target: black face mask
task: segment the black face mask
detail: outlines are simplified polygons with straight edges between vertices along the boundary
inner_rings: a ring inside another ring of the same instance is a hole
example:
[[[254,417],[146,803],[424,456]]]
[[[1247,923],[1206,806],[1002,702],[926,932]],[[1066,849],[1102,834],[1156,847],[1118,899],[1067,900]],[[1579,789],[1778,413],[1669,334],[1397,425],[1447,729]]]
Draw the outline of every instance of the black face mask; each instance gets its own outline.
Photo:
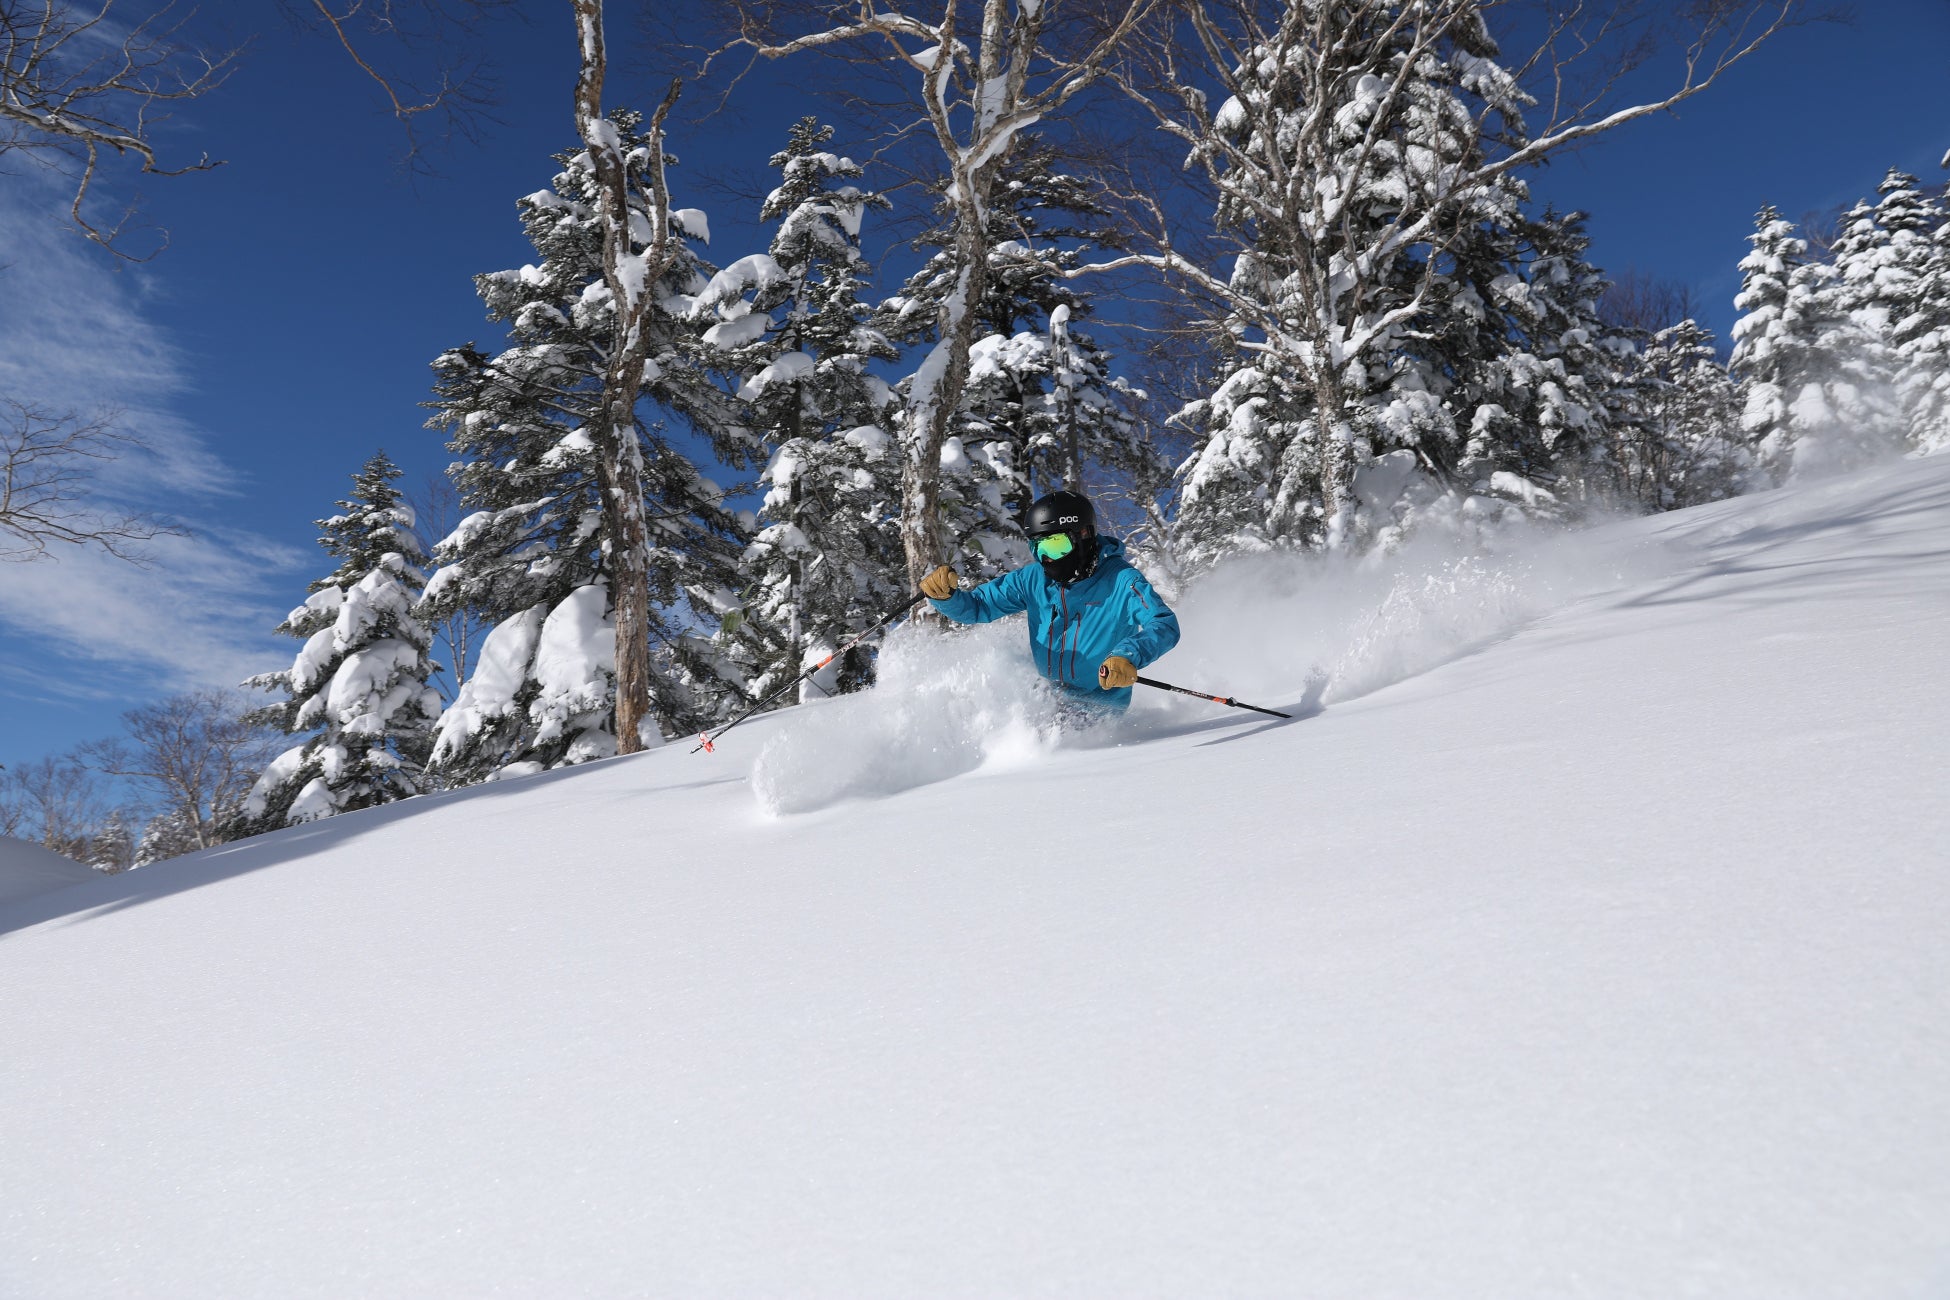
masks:
[[[1038,560],[1047,579],[1060,585],[1066,586],[1089,576],[1093,573],[1098,561],[1098,538],[1093,534],[1081,538],[1069,553],[1056,560]]]

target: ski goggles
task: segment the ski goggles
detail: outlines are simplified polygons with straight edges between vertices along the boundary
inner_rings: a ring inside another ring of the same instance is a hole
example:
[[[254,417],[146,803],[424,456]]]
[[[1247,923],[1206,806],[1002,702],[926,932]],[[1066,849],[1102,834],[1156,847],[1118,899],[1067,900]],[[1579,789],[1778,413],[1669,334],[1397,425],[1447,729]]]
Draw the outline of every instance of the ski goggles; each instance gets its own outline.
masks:
[[[1059,560],[1072,553],[1075,548],[1074,539],[1067,533],[1054,533],[1035,539],[1033,544],[1036,557],[1042,561],[1052,561]]]

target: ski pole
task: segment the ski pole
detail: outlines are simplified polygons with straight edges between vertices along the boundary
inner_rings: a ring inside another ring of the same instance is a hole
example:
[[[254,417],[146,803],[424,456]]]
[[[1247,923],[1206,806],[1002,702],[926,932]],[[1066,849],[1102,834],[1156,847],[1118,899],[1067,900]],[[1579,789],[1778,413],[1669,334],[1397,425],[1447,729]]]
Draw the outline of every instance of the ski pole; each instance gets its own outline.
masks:
[[[1292,715],[1240,702],[1232,698],[1213,695],[1157,680],[1139,676],[1136,680],[1140,684],[1168,691],[1184,694],[1230,707],[1248,710],[1283,719],[1290,719]]]
[[[716,730],[700,733],[699,743],[691,752],[714,752],[715,740],[756,713],[791,688],[828,665],[848,650],[858,645],[884,626],[910,611],[926,597],[918,592],[897,608],[889,612],[860,634],[753,705],[740,715]]]

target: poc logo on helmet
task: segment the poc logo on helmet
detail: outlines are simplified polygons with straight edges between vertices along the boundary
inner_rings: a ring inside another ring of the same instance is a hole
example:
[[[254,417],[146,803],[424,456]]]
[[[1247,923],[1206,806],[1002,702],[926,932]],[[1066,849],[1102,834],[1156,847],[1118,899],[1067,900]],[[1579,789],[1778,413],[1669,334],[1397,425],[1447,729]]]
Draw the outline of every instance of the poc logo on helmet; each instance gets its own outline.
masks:
[[[1065,516],[1057,520],[1058,524],[1075,524],[1080,522],[1079,517],[1075,516]]]

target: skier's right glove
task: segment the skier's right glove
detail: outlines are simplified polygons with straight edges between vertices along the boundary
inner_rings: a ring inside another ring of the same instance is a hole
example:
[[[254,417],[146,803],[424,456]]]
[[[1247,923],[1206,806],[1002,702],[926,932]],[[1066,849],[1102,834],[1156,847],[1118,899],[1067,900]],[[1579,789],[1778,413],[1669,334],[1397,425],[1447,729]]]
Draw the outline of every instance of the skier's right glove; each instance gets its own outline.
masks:
[[[954,569],[945,565],[936,568],[919,583],[922,594],[934,600],[946,600],[953,596],[958,588],[958,575]]]

